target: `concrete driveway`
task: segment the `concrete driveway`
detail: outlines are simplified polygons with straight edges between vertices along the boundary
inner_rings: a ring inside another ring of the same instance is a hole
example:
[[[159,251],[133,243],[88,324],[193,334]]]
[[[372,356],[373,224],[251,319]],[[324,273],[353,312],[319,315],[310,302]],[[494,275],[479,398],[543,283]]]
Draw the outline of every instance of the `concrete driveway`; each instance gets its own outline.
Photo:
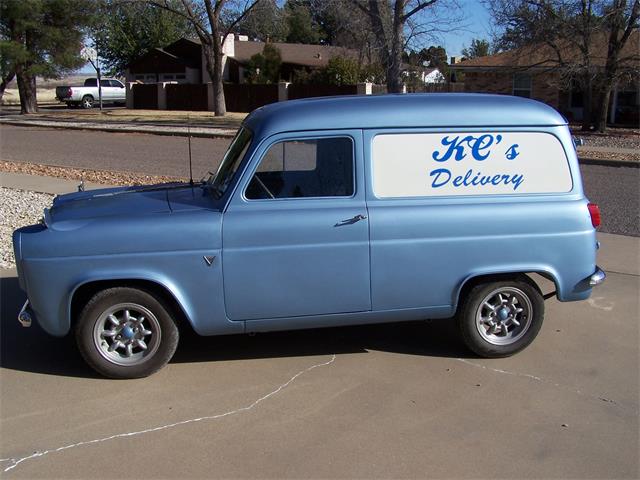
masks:
[[[1,430],[0,460],[4,478],[229,478],[424,478],[428,477],[589,478],[638,478],[640,239],[602,234],[601,264],[608,272],[608,279],[587,302],[572,303],[547,302],[546,320],[540,335],[529,348],[515,357],[497,360],[476,359],[461,346],[451,322],[441,321],[218,338],[184,338],[172,363],[148,380],[115,381],[98,378],[83,364],[70,339],[51,339],[36,327],[21,329],[14,318],[23,298],[12,270],[2,273]]]

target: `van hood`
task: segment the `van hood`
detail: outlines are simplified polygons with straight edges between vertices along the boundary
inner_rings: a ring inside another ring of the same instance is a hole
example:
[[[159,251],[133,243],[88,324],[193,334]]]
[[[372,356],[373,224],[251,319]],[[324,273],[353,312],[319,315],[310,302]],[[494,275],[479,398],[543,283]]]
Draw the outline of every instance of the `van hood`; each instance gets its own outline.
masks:
[[[61,195],[55,198],[51,208],[45,211],[45,223],[50,226],[56,223],[77,220],[90,220],[103,217],[129,217],[158,214],[168,214],[173,212],[206,208],[211,209],[217,209],[217,202],[209,195],[206,187],[202,184],[191,185],[187,183],[170,183],[165,184],[110,188],[79,192]]]

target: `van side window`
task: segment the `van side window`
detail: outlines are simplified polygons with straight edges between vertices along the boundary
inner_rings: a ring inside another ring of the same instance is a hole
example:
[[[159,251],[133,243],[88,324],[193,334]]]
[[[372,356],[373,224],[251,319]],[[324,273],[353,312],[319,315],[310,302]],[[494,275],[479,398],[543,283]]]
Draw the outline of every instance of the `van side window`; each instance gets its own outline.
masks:
[[[249,200],[266,199],[349,196],[353,195],[354,162],[353,143],[350,137],[336,137],[334,138],[310,139],[279,142],[271,146],[262,158],[257,170],[247,188],[245,195]]]

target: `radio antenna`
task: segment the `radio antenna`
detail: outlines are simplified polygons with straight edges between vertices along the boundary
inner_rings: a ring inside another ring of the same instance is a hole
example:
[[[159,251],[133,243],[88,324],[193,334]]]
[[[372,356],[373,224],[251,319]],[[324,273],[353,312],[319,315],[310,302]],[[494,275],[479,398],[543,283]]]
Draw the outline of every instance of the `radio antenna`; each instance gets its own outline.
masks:
[[[191,143],[190,122],[190,116],[191,115],[187,114],[188,139],[188,143],[189,163],[189,179],[190,177],[189,183],[192,187],[194,185],[192,169],[192,158]]]

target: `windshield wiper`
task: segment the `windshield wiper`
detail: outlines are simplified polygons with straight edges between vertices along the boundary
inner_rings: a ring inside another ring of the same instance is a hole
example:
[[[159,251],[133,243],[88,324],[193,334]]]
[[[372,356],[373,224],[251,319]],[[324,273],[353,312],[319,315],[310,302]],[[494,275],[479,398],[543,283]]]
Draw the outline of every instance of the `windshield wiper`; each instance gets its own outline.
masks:
[[[126,189],[113,192],[98,194],[94,195],[94,197],[98,197],[113,196],[131,193],[136,193],[156,191],[179,189],[185,188],[189,188],[190,184],[187,182],[167,182],[169,183],[164,183],[146,186],[136,186],[126,187]],[[193,187],[194,186],[201,186],[202,182],[199,183],[194,183]]]
[[[205,183],[209,183],[209,180],[212,177],[215,177],[215,175],[213,172],[209,171],[206,173],[209,175],[209,179],[208,178],[206,182],[205,181],[205,177],[208,175],[204,175],[200,180],[199,183]]]

